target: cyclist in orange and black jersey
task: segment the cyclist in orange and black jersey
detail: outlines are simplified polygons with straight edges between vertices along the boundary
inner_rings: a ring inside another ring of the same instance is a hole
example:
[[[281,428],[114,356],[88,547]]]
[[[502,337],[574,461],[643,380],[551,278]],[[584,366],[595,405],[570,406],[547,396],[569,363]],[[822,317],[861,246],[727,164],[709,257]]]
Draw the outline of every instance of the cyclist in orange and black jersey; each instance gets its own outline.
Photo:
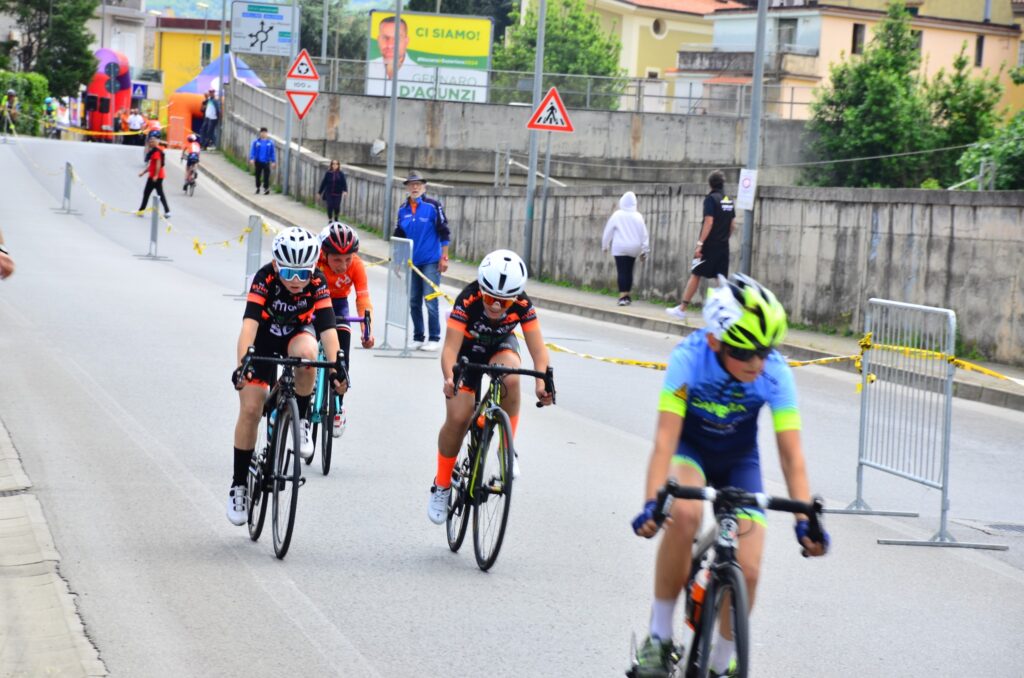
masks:
[[[550,361],[535,310],[524,290],[527,279],[526,266],[518,255],[508,250],[498,250],[487,255],[478,267],[478,279],[463,289],[457,298],[449,319],[441,357],[441,363],[446,401],[446,420],[438,435],[437,469],[428,507],[428,518],[437,525],[445,522],[453,468],[474,410],[474,393],[482,387],[482,375],[478,372],[466,374],[457,394],[455,390],[453,368],[462,357],[467,356],[472,363],[502,365],[518,369],[522,363],[514,330],[520,325],[536,371],[545,372]],[[519,375],[504,376],[504,390],[501,406],[508,415],[514,436],[518,426],[520,402]],[[546,391],[544,379],[536,379],[535,393],[540,405],[552,405],[554,395]],[[513,477],[518,476],[518,461],[513,459]]]
[[[320,251],[318,237],[300,228],[290,228],[277,235],[273,244],[273,261],[258,270],[251,283],[237,346],[237,366],[231,379],[239,392],[240,408],[234,436],[234,470],[227,508],[228,520],[236,525],[245,524],[248,508],[246,478],[268,389],[276,380],[276,366],[265,363],[253,363],[254,374],[250,380],[241,372],[241,363],[251,345],[257,356],[285,356],[316,360],[318,352],[317,336],[322,342],[326,356],[337,356],[339,346],[334,315],[324,277],[315,269]],[[297,368],[295,372],[295,388],[302,423],[299,455],[308,459],[314,454],[308,416],[315,375],[313,368]],[[347,389],[347,382],[336,382],[336,392],[343,394]]]
[[[346,371],[350,364],[351,332],[348,297],[354,286],[356,293],[355,305],[358,316],[367,318],[367,325],[360,343],[365,350],[375,346],[371,323],[373,309],[368,286],[365,266],[357,253],[359,249],[359,238],[355,231],[346,224],[335,221],[324,228],[320,235],[321,253],[318,265],[320,271],[325,278],[334,312],[340,345],[343,351]],[[347,424],[347,418],[343,403],[344,397],[339,397],[339,408],[333,422],[333,437],[341,436]]]
[[[202,149],[197,136],[191,133],[187,138],[187,142],[182,151],[182,158],[187,160],[186,167],[185,183],[182,190],[187,190],[189,184],[194,179],[200,159],[200,153]]]

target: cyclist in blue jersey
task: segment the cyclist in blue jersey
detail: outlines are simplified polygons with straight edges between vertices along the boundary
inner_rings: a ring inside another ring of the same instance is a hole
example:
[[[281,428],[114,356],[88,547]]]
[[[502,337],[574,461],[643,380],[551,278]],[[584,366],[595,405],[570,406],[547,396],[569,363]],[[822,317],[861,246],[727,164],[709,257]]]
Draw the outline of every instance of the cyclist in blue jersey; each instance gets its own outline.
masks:
[[[656,494],[671,474],[680,485],[742,488],[749,492],[763,492],[757,437],[757,417],[762,404],[771,407],[781,465],[790,497],[802,501],[811,500],[800,435],[801,422],[792,373],[785,359],[774,348],[784,337],[787,327],[785,311],[774,294],[746,275],[736,275],[728,280],[719,276],[719,286],[710,292],[703,311],[707,329],[696,331],[677,345],[671,356],[659,402],[659,419],[647,475],[645,508],[632,523],[637,535],[652,538],[659,529],[653,520]],[[702,501],[674,501],[656,559],[654,598],[651,611],[650,633],[638,653],[637,677],[660,678],[669,676],[673,646],[673,620],[676,602],[689,577],[691,546],[702,519]],[[749,509],[742,517],[737,557],[745,576],[751,607],[754,601],[765,536],[765,516],[759,509]],[[730,676],[733,642],[719,634],[714,640],[711,658],[711,676]],[[809,540],[806,516],[797,516],[796,536],[806,555],[819,556],[827,552],[828,533],[821,544]]]

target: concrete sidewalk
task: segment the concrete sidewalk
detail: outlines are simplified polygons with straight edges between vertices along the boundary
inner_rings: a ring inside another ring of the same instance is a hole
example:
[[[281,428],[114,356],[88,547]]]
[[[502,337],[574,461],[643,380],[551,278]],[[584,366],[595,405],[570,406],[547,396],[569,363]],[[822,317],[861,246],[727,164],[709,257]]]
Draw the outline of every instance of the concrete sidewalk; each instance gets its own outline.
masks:
[[[637,300],[627,307],[616,306],[616,298],[573,288],[530,280],[529,295],[539,306],[607,322],[622,324],[648,330],[683,336],[704,325],[702,318],[696,314],[684,324],[665,314],[665,306]],[[202,172],[258,213],[284,224],[318,231],[327,223],[324,211],[307,207],[281,194],[256,195],[252,176],[228,162],[221,153],[208,153],[203,155]],[[1024,385],[998,379],[977,373],[958,369],[955,380],[954,393],[957,397],[1003,407],[1024,411]],[[860,353],[857,336],[846,337],[803,330],[791,329],[781,351],[792,360],[808,360],[838,356],[848,356]],[[476,266],[453,260],[441,281],[460,288],[476,277]],[[361,231],[361,254],[380,259],[388,257],[389,245],[377,235]],[[991,363],[977,363],[982,366],[1013,379],[1024,380],[1024,368]],[[855,369],[851,361],[832,366],[850,371]],[[632,356],[607,356],[627,359]]]
[[[0,422],[0,640],[0,677],[55,676],[80,677],[106,676],[107,672],[94,646],[86,634],[76,608],[75,599],[58,570],[59,557],[37,496],[27,492],[31,486],[5,427]]]

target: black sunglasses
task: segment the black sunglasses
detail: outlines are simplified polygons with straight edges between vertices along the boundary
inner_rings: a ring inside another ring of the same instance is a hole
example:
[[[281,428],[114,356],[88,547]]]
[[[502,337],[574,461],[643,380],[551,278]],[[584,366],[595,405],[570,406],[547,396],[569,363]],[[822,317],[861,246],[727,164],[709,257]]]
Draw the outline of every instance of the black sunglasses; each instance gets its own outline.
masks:
[[[727,354],[738,361],[745,362],[752,360],[755,356],[765,360],[773,350],[771,347],[762,347],[755,349],[745,349],[732,346],[728,344],[724,344]]]

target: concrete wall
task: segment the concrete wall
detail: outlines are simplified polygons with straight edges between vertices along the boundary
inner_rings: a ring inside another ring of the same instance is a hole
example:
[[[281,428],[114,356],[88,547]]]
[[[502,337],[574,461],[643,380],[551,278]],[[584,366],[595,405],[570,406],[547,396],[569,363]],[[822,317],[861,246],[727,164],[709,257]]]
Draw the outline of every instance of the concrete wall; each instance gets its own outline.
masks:
[[[747,120],[724,116],[640,114],[602,111],[569,111],[577,133],[552,135],[553,176],[590,181],[702,181],[711,168],[745,166],[747,154]],[[441,169],[493,174],[496,148],[505,146],[521,156],[528,152],[529,138],[525,126],[530,110],[519,106],[402,100],[398,109],[396,131],[396,166],[403,172],[412,166],[423,171]],[[302,125],[305,146],[348,164],[384,166],[385,156],[372,157],[369,150],[374,138],[386,139],[388,98],[331,94],[320,97]],[[794,184],[799,170],[770,166],[804,161],[803,122],[788,120],[766,120],[762,137],[763,183]],[[285,103],[282,92],[269,93],[240,84],[231,94],[229,106],[245,120],[257,126],[266,125],[272,133],[283,136]]]
[[[779,294],[793,321],[861,329],[867,299],[874,297],[951,308],[957,312],[961,337],[996,360],[1024,365],[1024,192],[958,192],[911,190],[766,187],[759,194],[755,223],[753,274]],[[600,252],[600,239],[606,220],[616,206],[622,186],[593,186],[550,189],[546,227],[541,227],[542,206],[538,203],[531,274],[598,288],[615,287],[613,258]],[[652,254],[648,261],[638,266],[634,294],[641,299],[678,299],[697,236],[705,187],[695,183],[633,186],[651,234]],[[452,254],[472,261],[499,247],[522,248],[525,217],[523,189],[429,187],[445,204],[452,228]],[[383,219],[384,175],[348,167],[350,194],[343,214],[353,222],[380,227]],[[299,157],[294,183],[301,199],[312,199],[328,159],[305,150]],[[245,154],[256,129],[230,112],[223,139],[234,153]],[[734,239],[732,269],[738,265],[739,236]],[[396,209],[403,195],[401,184],[393,188]]]

